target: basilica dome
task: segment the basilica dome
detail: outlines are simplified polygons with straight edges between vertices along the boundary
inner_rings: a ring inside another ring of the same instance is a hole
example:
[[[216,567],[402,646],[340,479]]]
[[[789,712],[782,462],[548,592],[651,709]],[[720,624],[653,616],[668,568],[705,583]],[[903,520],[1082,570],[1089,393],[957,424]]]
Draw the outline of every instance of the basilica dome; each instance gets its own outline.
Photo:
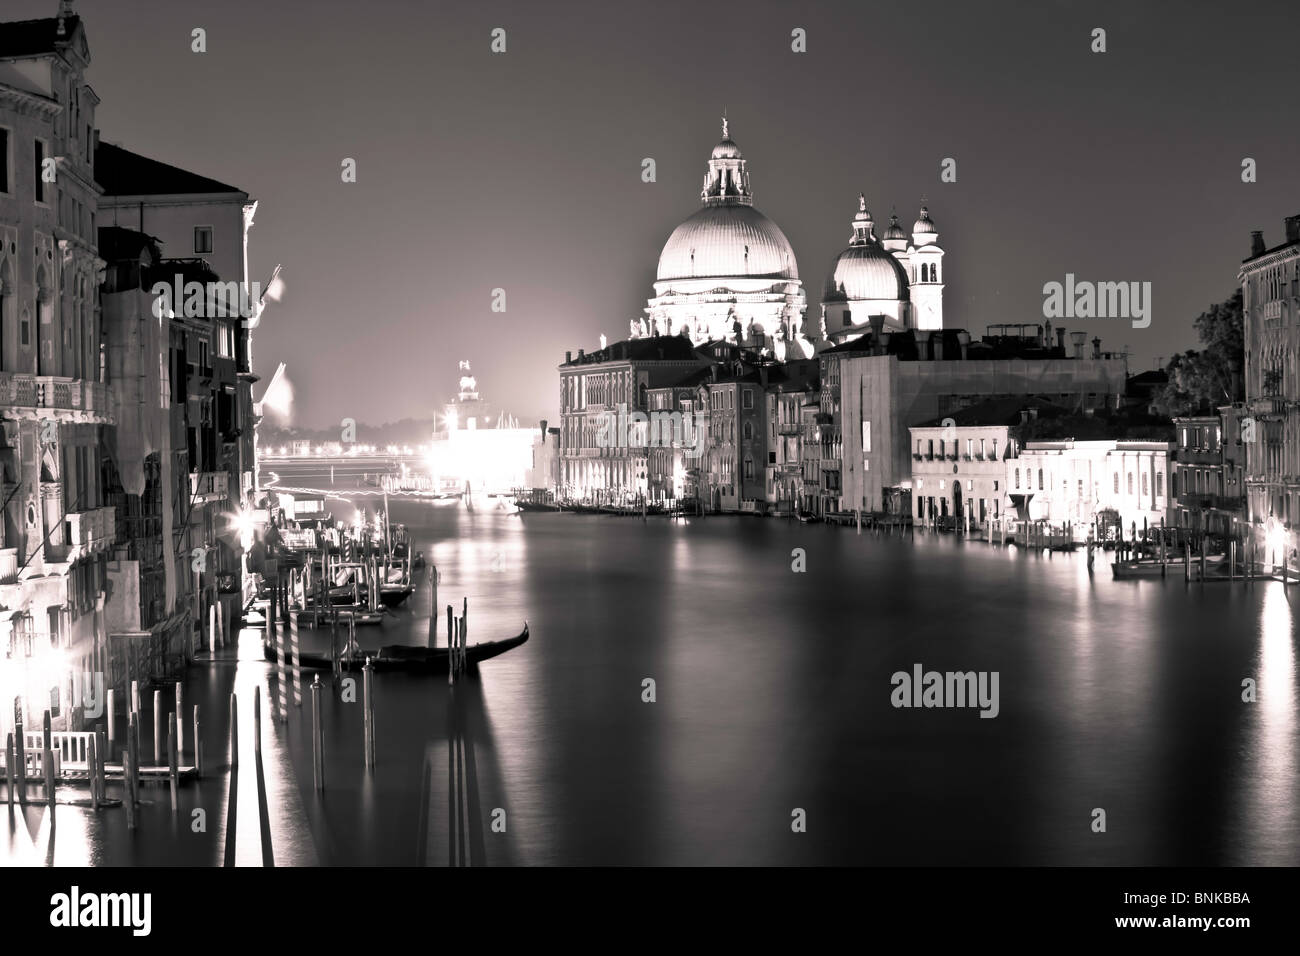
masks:
[[[715,204],[704,206],[675,229],[665,244],[658,262],[656,281],[676,279],[717,277],[724,278],[768,277],[779,279],[798,279],[796,260],[790,243],[778,226],[750,204]]]

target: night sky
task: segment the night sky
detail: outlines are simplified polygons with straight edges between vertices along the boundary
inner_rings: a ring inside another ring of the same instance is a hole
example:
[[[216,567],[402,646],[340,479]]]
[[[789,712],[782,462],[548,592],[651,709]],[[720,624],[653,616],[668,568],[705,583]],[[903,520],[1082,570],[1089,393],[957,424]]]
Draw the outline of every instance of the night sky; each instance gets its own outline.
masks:
[[[1153,324],[1141,331],[1120,320],[1087,320],[1106,348],[1130,347],[1134,372],[1195,343],[1191,319],[1230,294],[1253,228],[1278,245],[1283,216],[1300,212],[1300,131],[1294,104],[1295,5],[1284,3],[814,3],[343,2],[82,0],[102,139],[243,188],[261,202],[251,240],[252,277],[264,281],[278,261],[288,288],[255,335],[256,370],[266,375],[282,360],[296,389],[294,421],[307,427],[428,415],[454,392],[459,359],[470,359],[484,395],[527,421],[555,416],[563,352],[622,338],[649,296],[659,249],[675,225],[693,212],[723,108],[749,165],[756,205],[790,237],[813,316],[831,260],[846,244],[859,190],[882,232],[892,208],[909,228],[924,194],[946,251],[945,325],[980,332],[991,322],[1042,322],[1042,285],[1072,272],[1081,279],[1153,282]],[[55,15],[58,0],[4,0],[3,19]],[[208,53],[190,52],[191,28],[207,29]],[[489,52],[492,28],[507,29],[507,53]],[[957,183],[939,182],[942,158],[957,159]],[[1258,183],[1241,183],[1242,158],[1258,160]],[[1092,54],[1090,31],[1106,28],[1108,53]],[[340,182],[342,158],[357,159],[358,182]],[[792,28],[806,29],[808,53],[790,52]],[[656,158],[658,182],[641,182],[642,158]],[[495,287],[507,290],[507,313],[490,311]]]

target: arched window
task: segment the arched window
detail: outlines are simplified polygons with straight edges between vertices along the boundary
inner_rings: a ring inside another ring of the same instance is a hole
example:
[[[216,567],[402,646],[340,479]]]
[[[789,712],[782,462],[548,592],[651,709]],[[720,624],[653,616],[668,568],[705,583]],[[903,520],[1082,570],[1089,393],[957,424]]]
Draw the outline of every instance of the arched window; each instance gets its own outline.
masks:
[[[1115,472],[1113,476],[1113,490],[1114,494],[1119,494],[1120,488],[1120,481],[1118,472]]]
[[[1163,472],[1156,472],[1155,483],[1157,497],[1163,497],[1164,493],[1163,484]]]
[[[1133,476],[1131,472],[1127,473],[1126,488],[1126,493],[1131,496],[1133,493]]]
[[[1018,490],[1021,486],[1020,469],[1016,467],[1015,472],[1015,486]]]
[[[1044,486],[1044,474],[1041,468],[1038,471],[1038,490],[1043,490]]]
[[[1148,477],[1147,473],[1142,473],[1141,480],[1142,494],[1144,497],[1148,495]]]

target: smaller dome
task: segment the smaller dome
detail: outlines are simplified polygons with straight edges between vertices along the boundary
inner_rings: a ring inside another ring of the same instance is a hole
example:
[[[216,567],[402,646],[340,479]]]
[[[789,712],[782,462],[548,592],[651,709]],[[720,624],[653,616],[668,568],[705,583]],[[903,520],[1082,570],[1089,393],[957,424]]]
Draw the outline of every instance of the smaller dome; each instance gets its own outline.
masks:
[[[914,224],[913,229],[913,234],[937,234],[937,229],[928,212],[928,208],[922,205],[919,217]]]
[[[909,299],[908,282],[905,272],[893,255],[875,241],[858,245],[851,245],[838,256],[824,286],[823,301],[883,300],[890,301]]]
[[[736,143],[729,138],[724,138],[712,151],[711,158],[716,159],[738,159],[743,157]]]
[[[890,219],[890,223],[885,232],[883,238],[885,240],[906,240],[908,236],[899,223],[897,215],[891,215]]]

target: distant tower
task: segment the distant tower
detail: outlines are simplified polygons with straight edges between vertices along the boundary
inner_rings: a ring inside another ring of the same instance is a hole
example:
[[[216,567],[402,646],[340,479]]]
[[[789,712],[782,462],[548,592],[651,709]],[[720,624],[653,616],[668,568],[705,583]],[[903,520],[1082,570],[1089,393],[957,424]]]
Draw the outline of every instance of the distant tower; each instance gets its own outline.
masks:
[[[915,327],[924,330],[943,329],[943,249],[937,244],[938,232],[924,204],[913,227],[912,243],[906,257],[911,283],[911,297]]]
[[[459,364],[460,371],[464,373],[460,378],[459,383],[458,402],[463,402],[479,401],[479,394],[477,390],[476,380],[470,373],[470,361],[462,360]]]

